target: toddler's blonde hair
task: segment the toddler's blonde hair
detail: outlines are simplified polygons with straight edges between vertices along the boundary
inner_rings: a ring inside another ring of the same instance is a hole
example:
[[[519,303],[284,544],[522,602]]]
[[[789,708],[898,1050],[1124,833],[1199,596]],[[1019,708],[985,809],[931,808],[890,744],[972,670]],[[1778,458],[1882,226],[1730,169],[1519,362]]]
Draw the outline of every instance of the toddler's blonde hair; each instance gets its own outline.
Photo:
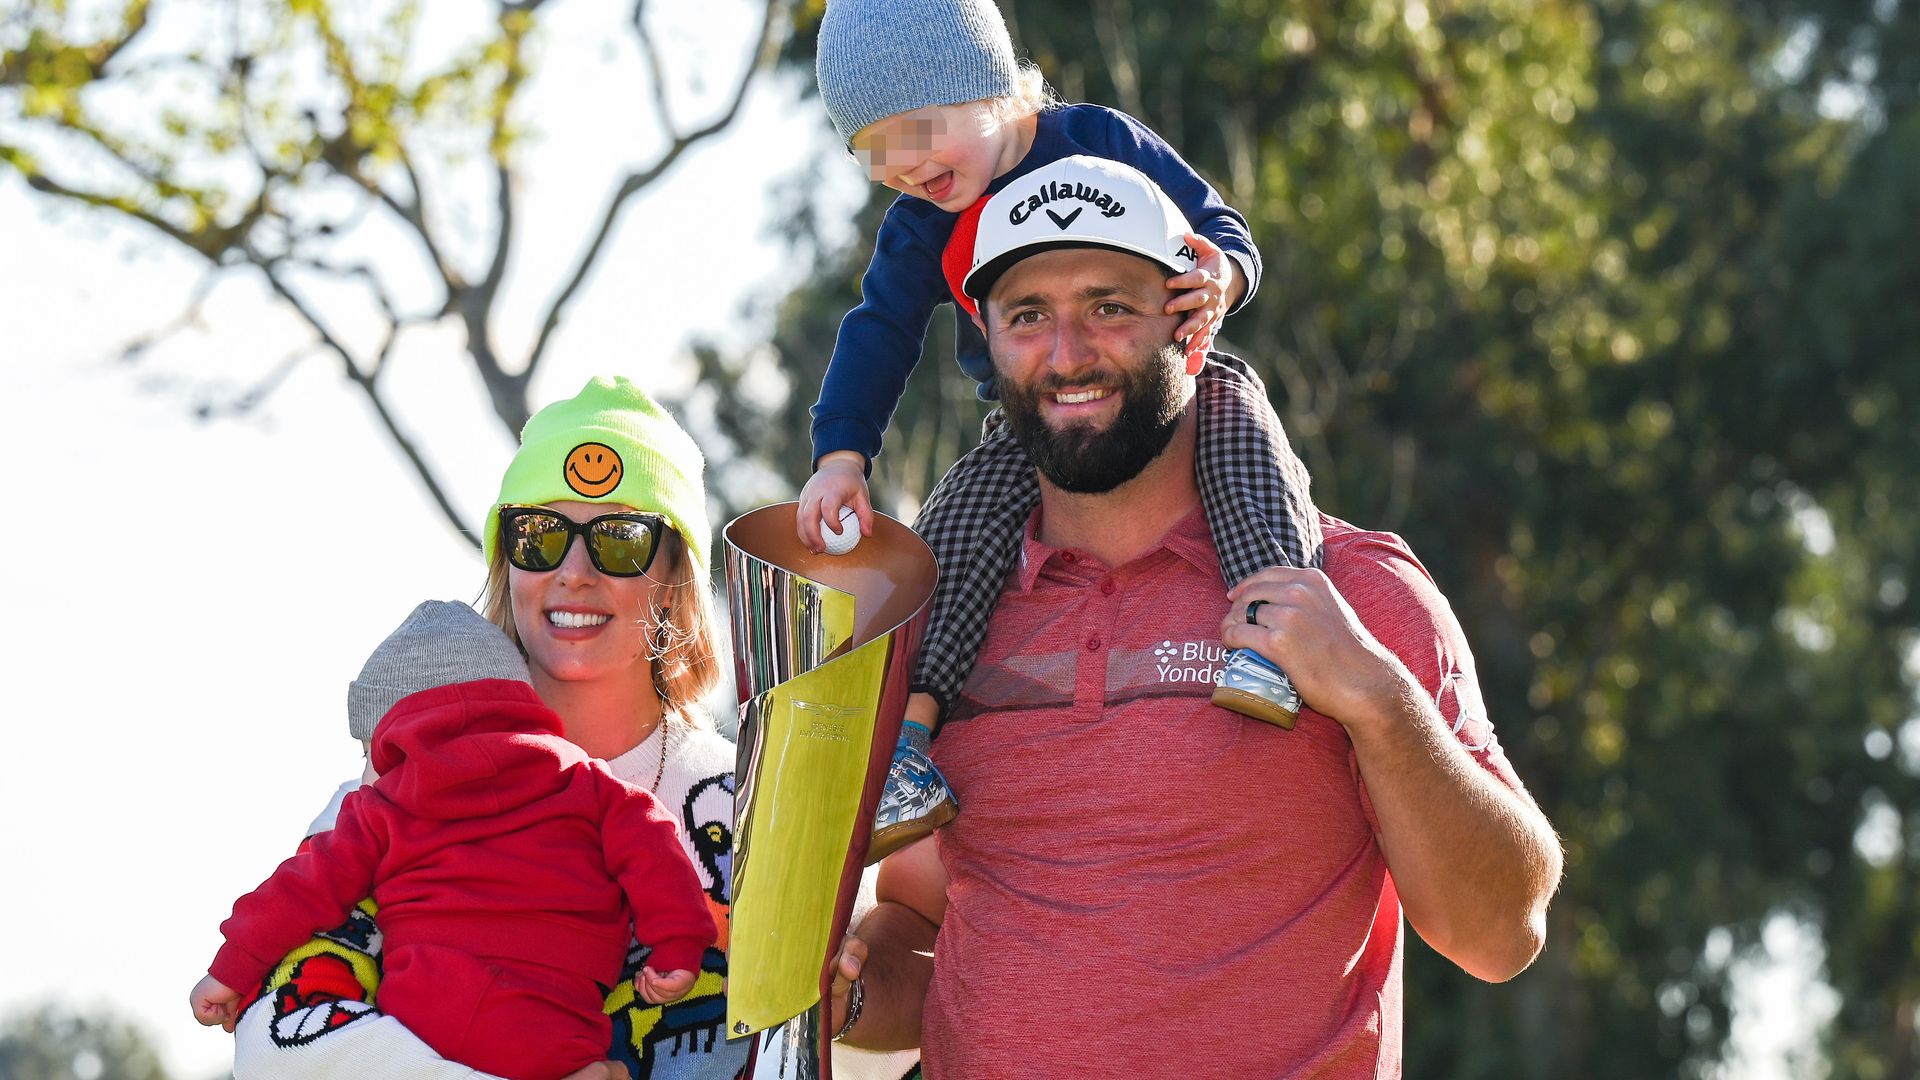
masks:
[[[1030,61],[1023,60],[1018,62],[1015,93],[1003,97],[987,99],[989,113],[998,123],[1005,124],[1020,120],[1060,104],[1037,66]]]

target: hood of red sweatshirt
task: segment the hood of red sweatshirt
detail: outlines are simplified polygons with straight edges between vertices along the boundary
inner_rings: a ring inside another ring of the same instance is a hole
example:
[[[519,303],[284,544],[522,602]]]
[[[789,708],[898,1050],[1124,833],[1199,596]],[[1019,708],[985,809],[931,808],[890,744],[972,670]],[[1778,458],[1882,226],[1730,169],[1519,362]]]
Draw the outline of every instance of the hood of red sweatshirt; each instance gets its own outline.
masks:
[[[568,784],[565,769],[589,760],[584,752],[564,741],[561,718],[540,701],[529,683],[492,679],[452,684],[415,693],[398,701],[379,722],[372,743],[372,764],[379,777],[375,788],[411,814],[428,819],[449,820],[497,815],[553,793]]]

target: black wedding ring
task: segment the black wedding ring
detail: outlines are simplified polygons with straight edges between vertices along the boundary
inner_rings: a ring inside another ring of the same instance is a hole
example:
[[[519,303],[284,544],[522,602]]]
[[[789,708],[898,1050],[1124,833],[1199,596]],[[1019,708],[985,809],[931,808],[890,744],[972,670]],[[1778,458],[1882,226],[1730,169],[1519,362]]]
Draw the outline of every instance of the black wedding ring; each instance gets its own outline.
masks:
[[[1260,607],[1271,602],[1263,599],[1256,599],[1248,604],[1246,610],[1246,620],[1249,625],[1259,625],[1257,621],[1257,612]]]

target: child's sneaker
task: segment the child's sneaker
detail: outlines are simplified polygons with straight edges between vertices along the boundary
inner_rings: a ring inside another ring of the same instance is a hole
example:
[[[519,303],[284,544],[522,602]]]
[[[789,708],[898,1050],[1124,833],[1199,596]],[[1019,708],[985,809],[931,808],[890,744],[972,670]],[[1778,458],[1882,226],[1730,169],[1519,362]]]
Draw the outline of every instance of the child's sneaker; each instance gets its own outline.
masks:
[[[1211,698],[1213,704],[1286,729],[1293,728],[1303,702],[1285,673],[1265,657],[1249,649],[1237,649],[1231,653],[1217,677],[1216,687]]]
[[[931,833],[953,819],[957,812],[957,804],[949,785],[927,754],[903,736],[896,747],[876,813],[867,859],[869,865]]]

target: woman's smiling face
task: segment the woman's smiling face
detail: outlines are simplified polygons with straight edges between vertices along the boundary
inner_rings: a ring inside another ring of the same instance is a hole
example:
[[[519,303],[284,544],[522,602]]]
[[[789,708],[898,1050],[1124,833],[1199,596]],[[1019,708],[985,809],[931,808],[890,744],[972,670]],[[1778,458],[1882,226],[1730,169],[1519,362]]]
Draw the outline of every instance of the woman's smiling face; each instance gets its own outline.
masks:
[[[508,583],[516,632],[535,673],[560,682],[585,681],[630,669],[634,664],[650,661],[657,608],[665,601],[668,583],[684,572],[677,555],[680,545],[668,545],[644,576],[612,577],[600,573],[590,562],[585,538],[576,537],[558,568],[543,573],[508,567]],[[603,514],[637,509],[621,504],[562,501],[544,504],[578,523]]]

